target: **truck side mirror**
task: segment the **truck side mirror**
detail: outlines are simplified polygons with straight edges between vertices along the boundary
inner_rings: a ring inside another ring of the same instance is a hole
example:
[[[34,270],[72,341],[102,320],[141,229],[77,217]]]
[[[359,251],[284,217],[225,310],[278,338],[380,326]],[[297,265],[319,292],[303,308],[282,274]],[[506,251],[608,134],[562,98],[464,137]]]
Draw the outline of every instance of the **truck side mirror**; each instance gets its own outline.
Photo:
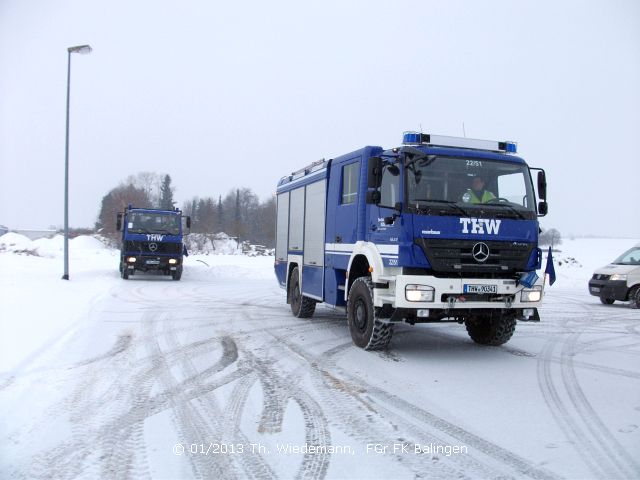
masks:
[[[190,233],[191,223],[191,217],[189,216],[183,216],[182,219],[182,226],[183,234],[185,235]]]
[[[117,231],[120,231],[122,227],[122,220],[123,214],[121,213],[117,213],[116,223],[116,227]]]
[[[379,157],[370,157],[368,161],[368,173],[367,184],[368,188],[379,188],[382,182],[382,159]]]
[[[538,195],[540,199],[545,200],[546,200],[546,188],[547,190],[546,176],[544,170],[540,170],[538,173],[537,181],[538,187]]]
[[[539,216],[545,216],[548,212],[548,203],[545,201],[540,201],[538,205],[538,212]]]
[[[381,199],[381,195],[379,191],[377,190],[371,190],[366,192],[366,203],[369,204],[379,204],[379,203]]]

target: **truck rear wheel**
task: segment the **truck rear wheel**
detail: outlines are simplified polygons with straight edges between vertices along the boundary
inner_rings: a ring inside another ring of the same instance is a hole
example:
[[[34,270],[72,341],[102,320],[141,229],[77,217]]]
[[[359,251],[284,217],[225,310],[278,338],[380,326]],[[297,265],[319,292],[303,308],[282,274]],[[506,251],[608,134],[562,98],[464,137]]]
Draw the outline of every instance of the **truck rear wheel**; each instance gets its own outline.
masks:
[[[465,322],[467,331],[471,339],[475,342],[482,345],[498,346],[507,342],[512,336],[515,330],[516,322],[515,314],[512,312],[505,312],[497,310],[484,314],[479,314],[470,318]]]
[[[295,267],[292,272],[289,281],[289,298],[292,312],[295,317],[300,318],[309,318],[313,316],[315,310],[316,302],[310,298],[303,296],[300,289],[299,274],[298,267]]]
[[[391,340],[393,332],[393,325],[382,321],[378,318],[376,309],[373,303],[373,284],[370,278],[366,277],[360,277],[355,280],[350,289],[347,304],[347,317],[350,331],[354,344],[366,350],[377,350],[386,348]]]

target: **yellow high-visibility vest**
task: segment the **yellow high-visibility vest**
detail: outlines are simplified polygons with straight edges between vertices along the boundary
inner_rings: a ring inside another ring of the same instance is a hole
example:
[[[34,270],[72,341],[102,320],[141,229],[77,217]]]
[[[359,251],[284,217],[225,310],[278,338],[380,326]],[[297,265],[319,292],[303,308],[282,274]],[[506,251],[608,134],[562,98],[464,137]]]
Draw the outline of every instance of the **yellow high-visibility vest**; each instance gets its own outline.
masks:
[[[470,195],[471,199],[470,200],[471,203],[476,204],[482,203],[486,203],[490,200],[496,198],[495,195],[487,190],[484,191],[481,199],[476,196],[475,192],[471,189],[467,190],[467,191]]]

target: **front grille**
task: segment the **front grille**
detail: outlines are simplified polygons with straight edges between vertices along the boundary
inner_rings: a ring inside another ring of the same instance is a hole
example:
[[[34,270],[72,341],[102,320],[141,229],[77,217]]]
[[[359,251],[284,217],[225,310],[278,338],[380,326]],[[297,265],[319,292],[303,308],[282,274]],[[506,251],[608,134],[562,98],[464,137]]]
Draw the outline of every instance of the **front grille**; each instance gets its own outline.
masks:
[[[594,280],[609,280],[610,276],[611,275],[601,274],[594,274],[592,278]]]
[[[129,241],[126,241],[124,246],[126,252],[146,255],[161,254],[180,254],[182,250],[182,243],[164,242]],[[152,245],[155,243],[156,249],[152,251]]]
[[[442,240],[421,238],[414,241],[421,247],[433,269],[434,273],[457,273],[462,277],[469,276],[492,277],[498,275],[513,274],[525,269],[534,248],[534,244],[521,242],[483,241],[471,240]],[[485,243],[489,248],[489,255],[485,262],[479,262],[473,257],[472,250],[477,243]]]

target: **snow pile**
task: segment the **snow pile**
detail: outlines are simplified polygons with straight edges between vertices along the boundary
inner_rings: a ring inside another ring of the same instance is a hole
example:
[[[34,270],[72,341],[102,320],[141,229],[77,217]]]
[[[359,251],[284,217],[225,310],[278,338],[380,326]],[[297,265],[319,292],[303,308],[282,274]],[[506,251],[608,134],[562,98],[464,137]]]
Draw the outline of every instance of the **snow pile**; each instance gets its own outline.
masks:
[[[275,249],[270,249],[262,245],[254,245],[247,241],[241,243],[242,254],[253,257],[258,256],[274,256],[275,252]]]
[[[64,252],[64,236],[58,234],[52,238],[41,238],[33,241],[23,235],[10,232],[0,237],[0,252],[10,252],[20,254],[26,254],[49,258],[54,258],[62,256]],[[69,251],[73,250],[77,253],[84,253],[108,250],[109,249],[102,240],[93,236],[83,235],[69,240]]]
[[[23,235],[12,232],[10,232],[0,236],[0,252],[5,251],[20,253],[28,251],[32,249],[32,241],[27,237]]]
[[[223,232],[214,234],[192,233],[184,237],[184,241],[187,247],[189,254],[212,255],[241,255],[242,251],[239,247],[236,239]]]
[[[64,236],[60,235],[56,235],[51,238],[42,238],[32,241],[32,248],[37,251],[38,255],[43,257],[54,258],[63,254],[64,250]]]

